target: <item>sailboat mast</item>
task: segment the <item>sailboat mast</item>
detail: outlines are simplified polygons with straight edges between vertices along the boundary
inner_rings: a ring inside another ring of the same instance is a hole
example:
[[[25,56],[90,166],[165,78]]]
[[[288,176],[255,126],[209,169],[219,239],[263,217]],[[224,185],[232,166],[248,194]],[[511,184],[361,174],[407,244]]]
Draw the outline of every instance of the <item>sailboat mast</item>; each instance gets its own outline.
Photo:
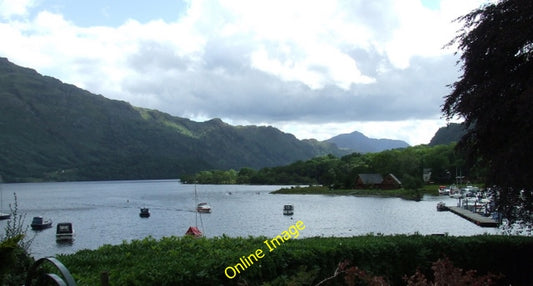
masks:
[[[198,204],[197,199],[197,193],[196,182],[195,185],[194,189],[195,193],[195,203],[194,207],[195,215],[195,226],[198,227],[198,213],[197,208],[196,210]]]
[[[196,182],[194,188],[194,195],[195,193],[194,197],[195,201],[195,206],[198,204],[197,199],[197,191]]]
[[[3,193],[2,186],[3,180],[2,182],[2,177],[0,174],[0,214],[3,209]]]
[[[2,188],[3,184],[2,178],[0,175],[0,220],[8,219],[12,216],[10,215],[12,214],[8,213],[7,214],[2,212],[3,208],[3,192]]]

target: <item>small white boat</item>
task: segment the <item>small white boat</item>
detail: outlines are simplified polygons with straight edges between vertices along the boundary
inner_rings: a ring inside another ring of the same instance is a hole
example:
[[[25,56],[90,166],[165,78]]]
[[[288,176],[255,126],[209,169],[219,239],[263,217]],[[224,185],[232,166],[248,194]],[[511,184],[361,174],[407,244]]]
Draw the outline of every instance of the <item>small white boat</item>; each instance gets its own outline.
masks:
[[[74,239],[74,232],[73,228],[72,223],[68,222],[57,223],[56,237],[56,241],[59,242],[72,242]]]
[[[204,202],[202,202],[198,204],[196,210],[200,213],[209,213],[211,212],[211,208],[208,203]]]
[[[463,194],[459,193],[461,192],[457,192],[449,196],[452,198],[460,199],[463,198]]]
[[[447,194],[451,197],[454,197],[454,195],[460,194],[460,190],[457,186],[453,185],[451,185],[449,189],[449,194]]]
[[[438,191],[439,195],[449,195],[450,193],[450,188],[449,188],[446,186],[439,186]]]
[[[294,206],[292,205],[284,205],[283,212],[284,215],[293,215],[294,213]]]
[[[439,202],[436,207],[437,209],[437,211],[444,211],[448,210],[448,209],[445,204],[444,202]]]

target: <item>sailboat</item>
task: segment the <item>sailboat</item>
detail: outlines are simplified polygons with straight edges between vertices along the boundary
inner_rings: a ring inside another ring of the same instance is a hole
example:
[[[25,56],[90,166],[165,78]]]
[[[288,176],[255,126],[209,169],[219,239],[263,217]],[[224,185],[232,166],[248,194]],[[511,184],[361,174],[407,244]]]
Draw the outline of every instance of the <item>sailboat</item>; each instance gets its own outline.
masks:
[[[3,213],[2,211],[3,207],[3,197],[2,182],[2,178],[0,175],[0,220],[10,219],[11,215],[12,214],[7,213]]]
[[[196,184],[195,185],[195,203],[196,207],[195,218],[195,226],[190,226],[184,235],[188,235],[196,237],[202,237],[203,235],[202,231],[199,230],[198,225],[198,214],[205,211],[200,211],[199,207],[203,203],[198,204]],[[202,217],[201,219],[201,213],[200,215],[200,220],[203,227]],[[207,205],[209,211],[207,212],[210,212],[210,208],[205,202],[205,205]]]

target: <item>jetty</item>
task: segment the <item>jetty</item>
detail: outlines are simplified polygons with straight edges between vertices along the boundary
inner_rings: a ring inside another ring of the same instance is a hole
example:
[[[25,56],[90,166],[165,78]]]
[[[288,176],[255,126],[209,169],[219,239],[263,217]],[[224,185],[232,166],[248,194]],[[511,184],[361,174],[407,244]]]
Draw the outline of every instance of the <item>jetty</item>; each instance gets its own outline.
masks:
[[[478,225],[482,227],[498,227],[499,223],[494,220],[488,217],[483,216],[479,214],[460,207],[448,206],[447,205],[447,209],[452,212]]]

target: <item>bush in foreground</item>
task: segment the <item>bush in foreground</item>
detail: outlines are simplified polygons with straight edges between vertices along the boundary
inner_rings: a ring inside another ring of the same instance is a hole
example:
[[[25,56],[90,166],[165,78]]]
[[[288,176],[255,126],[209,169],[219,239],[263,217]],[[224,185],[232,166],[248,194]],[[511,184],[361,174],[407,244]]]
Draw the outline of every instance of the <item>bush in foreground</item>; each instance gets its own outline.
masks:
[[[367,235],[349,238],[309,238],[286,241],[270,253],[264,243],[266,237],[231,238],[226,236],[208,239],[195,239],[187,237],[169,237],[158,240],[148,238],[114,246],[107,245],[95,250],[83,250],[75,254],[58,256],[60,260],[69,268],[79,285],[98,285],[101,273],[105,271],[109,274],[111,285],[313,285],[329,277],[337,267],[339,262],[347,260],[369,275],[379,276],[392,285],[406,285],[405,277],[410,277],[417,273],[426,277],[433,277],[433,263],[446,257],[459,269],[475,269],[480,276],[491,274],[501,275],[500,283],[518,285],[533,285],[533,277],[529,274],[533,266],[533,238],[504,236],[484,236],[462,237],[409,235],[379,236]],[[264,257],[250,265],[231,280],[225,274],[225,269],[229,266],[235,266],[243,256],[247,256],[259,249],[263,249]]]

